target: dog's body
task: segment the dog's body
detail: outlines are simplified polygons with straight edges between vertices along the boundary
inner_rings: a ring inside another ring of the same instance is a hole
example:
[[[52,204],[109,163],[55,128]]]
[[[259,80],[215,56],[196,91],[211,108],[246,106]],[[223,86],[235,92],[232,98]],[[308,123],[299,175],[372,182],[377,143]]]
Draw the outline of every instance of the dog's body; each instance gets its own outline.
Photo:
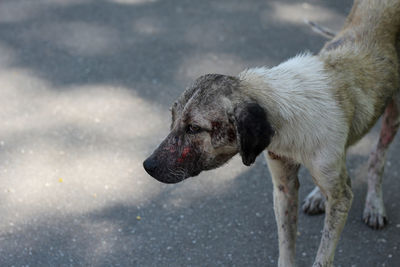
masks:
[[[297,175],[300,164],[308,168],[318,188],[309,195],[303,207],[305,211],[313,212],[325,209],[326,215],[322,238],[314,266],[331,266],[336,245],[345,223],[352,200],[351,184],[345,166],[346,149],[368,132],[386,108],[381,135],[377,148],[370,157],[368,178],[369,186],[364,217],[368,225],[379,228],[384,225],[386,216],[382,202],[381,185],[385,153],[399,126],[399,56],[395,49],[400,47],[398,36],[400,28],[400,0],[375,1],[371,0],[356,1],[343,29],[334,39],[327,43],[317,56],[306,54],[298,56],[270,69],[257,68],[244,71],[237,77],[218,75],[206,75],[198,79],[178,100],[172,108],[172,118],[171,133],[144,164],[145,169],[154,177],[162,182],[175,183],[206,170],[215,168],[226,162],[239,151],[245,164],[249,166],[264,149],[268,149],[267,160],[274,186],[274,206],[278,228],[280,253],[279,266],[294,266],[295,244],[297,230],[298,190],[299,184]]]

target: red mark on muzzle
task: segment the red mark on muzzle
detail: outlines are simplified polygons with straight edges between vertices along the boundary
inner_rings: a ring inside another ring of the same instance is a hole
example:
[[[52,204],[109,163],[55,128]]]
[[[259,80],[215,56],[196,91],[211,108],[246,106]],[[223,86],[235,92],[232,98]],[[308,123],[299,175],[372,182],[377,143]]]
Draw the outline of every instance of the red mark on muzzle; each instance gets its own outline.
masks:
[[[186,157],[189,153],[190,152],[190,148],[189,147],[185,147],[183,150],[181,155],[180,158],[179,157],[177,161],[180,163],[182,163]]]

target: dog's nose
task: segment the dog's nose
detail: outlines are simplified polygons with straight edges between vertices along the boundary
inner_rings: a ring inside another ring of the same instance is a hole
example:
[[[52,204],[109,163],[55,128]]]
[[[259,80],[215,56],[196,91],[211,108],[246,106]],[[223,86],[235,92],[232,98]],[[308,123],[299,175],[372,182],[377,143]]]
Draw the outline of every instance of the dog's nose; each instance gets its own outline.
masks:
[[[147,159],[143,162],[143,166],[147,173],[151,175],[152,176],[153,176],[157,168],[157,164],[156,160],[152,159],[153,158],[149,158]]]

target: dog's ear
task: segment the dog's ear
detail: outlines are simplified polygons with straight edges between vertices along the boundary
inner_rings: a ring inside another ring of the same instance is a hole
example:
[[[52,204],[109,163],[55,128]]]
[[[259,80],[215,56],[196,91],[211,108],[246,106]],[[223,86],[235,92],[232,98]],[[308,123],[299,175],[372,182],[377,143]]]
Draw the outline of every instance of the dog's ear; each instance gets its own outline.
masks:
[[[248,166],[255,162],[256,157],[268,146],[274,133],[273,129],[268,121],[267,114],[265,110],[257,103],[249,103],[235,109],[235,121],[238,134],[239,150],[243,163]]]

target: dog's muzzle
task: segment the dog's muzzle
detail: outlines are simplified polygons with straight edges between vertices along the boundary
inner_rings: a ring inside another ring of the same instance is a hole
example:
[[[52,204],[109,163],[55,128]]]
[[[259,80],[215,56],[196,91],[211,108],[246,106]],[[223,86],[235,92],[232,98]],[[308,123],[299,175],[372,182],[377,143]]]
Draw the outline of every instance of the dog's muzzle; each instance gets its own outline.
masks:
[[[157,164],[156,160],[150,157],[143,162],[143,166],[147,173],[153,177],[155,177],[155,172],[156,174],[158,164]]]
[[[179,175],[173,174],[165,166],[165,162],[162,162],[153,155],[152,155],[143,162],[143,166],[147,173],[160,182],[168,184],[172,184],[180,182],[186,178],[188,177],[183,173]]]

